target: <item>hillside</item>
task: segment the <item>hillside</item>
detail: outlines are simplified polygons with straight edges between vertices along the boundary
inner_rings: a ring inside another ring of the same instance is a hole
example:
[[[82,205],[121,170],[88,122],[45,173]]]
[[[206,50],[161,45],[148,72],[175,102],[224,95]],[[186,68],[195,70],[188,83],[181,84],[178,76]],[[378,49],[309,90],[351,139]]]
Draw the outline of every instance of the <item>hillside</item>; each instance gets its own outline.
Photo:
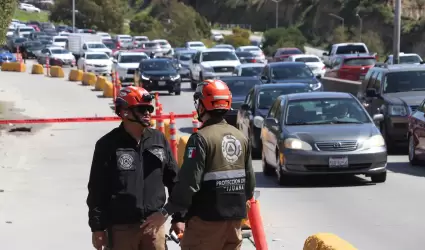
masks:
[[[279,5],[279,25],[284,26],[297,26],[313,45],[321,45],[329,43],[329,37],[332,37],[334,29],[341,25],[341,21],[330,16],[329,13],[343,17],[345,26],[355,39],[359,28],[359,20],[356,16],[357,10],[363,21],[363,34],[377,33],[385,45],[384,51],[388,51],[392,49],[393,19],[394,0],[282,0]],[[250,24],[253,30],[262,31],[275,26],[275,18],[276,4],[270,0],[224,0],[220,1],[214,0],[182,0],[185,4],[189,4],[212,23],[235,24]],[[403,0],[402,23],[402,51],[414,51],[425,55],[425,48],[422,41],[423,40],[424,22],[420,19],[425,13],[425,0]]]

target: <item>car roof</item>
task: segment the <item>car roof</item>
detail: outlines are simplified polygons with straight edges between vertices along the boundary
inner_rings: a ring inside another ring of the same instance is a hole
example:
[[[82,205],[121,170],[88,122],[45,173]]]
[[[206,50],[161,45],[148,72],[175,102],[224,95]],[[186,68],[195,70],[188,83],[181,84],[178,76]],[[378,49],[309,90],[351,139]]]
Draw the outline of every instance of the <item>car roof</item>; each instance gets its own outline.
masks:
[[[124,52],[120,52],[121,57],[123,55],[146,55],[146,56],[148,55],[144,52],[134,52],[128,51],[128,52],[126,51],[122,51]]]
[[[85,42],[85,44],[102,44],[102,42]]]
[[[56,49],[65,50],[65,48],[58,46],[54,46],[46,48],[49,49],[53,49],[58,50]]]
[[[206,49],[201,51],[201,53],[208,52],[231,52],[232,50],[225,48],[208,48]]]
[[[389,65],[381,64],[384,67],[376,66],[371,69],[377,70],[375,69],[385,70],[389,72],[397,72],[416,71],[421,70],[425,71],[425,69],[424,65],[404,64]]]
[[[85,54],[107,54],[104,52],[99,52],[101,51],[94,52],[96,51],[92,51],[90,52],[85,52]]]
[[[233,45],[229,44],[217,44],[212,47],[214,48],[218,48],[223,47],[221,48],[226,47],[235,47]]]
[[[265,67],[265,64],[261,63],[244,63],[246,64],[241,64],[236,67],[241,68],[256,67]]]
[[[169,61],[172,59],[170,58],[154,58],[146,60],[142,61],[144,62],[150,62],[165,61]]]
[[[309,83],[275,83],[273,84],[266,84],[258,85],[255,87],[259,90],[264,89],[273,89],[289,87],[300,87],[309,86]]]
[[[342,92],[306,92],[302,93],[298,93],[288,94],[287,96],[288,100],[303,100],[313,99],[332,98],[348,98],[346,99],[353,98],[353,96],[351,94]]]
[[[298,54],[296,55],[292,55],[289,57],[298,58],[308,58],[312,57],[321,59],[317,56],[312,54]]]
[[[368,58],[376,58],[375,56],[368,54],[364,53],[360,53],[358,54],[346,54],[336,56],[339,57],[346,59],[361,58],[359,59]]]
[[[259,78],[251,76],[223,76],[225,77],[220,77],[220,81],[221,80],[225,82],[227,80],[259,80]]]
[[[286,62],[272,62],[268,64],[270,67],[287,66],[305,66],[307,65],[303,62],[290,62],[284,61]]]
[[[240,46],[239,48],[243,49],[252,48],[260,49],[258,46],[250,45],[246,46]]]
[[[179,54],[184,53],[197,53],[198,51],[197,50],[185,49],[180,49],[175,53]]]
[[[338,46],[342,46],[357,45],[364,45],[365,47],[365,43],[358,42],[355,42],[351,43],[337,43],[332,45]]]
[[[203,42],[201,41],[189,41],[186,43],[191,44],[199,44],[199,43],[203,44]]]

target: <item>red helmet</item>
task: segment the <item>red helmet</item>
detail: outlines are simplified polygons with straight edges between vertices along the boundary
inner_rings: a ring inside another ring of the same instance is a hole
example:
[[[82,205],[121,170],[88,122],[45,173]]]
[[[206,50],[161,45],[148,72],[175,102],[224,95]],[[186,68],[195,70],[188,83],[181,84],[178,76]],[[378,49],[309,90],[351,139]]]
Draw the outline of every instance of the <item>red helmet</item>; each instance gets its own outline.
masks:
[[[223,110],[230,110],[232,101],[232,96],[231,92],[228,87],[227,84],[220,80],[213,79],[211,80],[205,80],[197,86],[194,95],[195,102],[199,100],[202,104],[204,111]]]
[[[120,90],[116,99],[116,112],[118,116],[121,109],[131,109],[140,106],[147,106],[150,113],[154,112],[154,107],[152,104],[153,97],[148,91],[141,87],[129,86],[130,87],[125,87]]]

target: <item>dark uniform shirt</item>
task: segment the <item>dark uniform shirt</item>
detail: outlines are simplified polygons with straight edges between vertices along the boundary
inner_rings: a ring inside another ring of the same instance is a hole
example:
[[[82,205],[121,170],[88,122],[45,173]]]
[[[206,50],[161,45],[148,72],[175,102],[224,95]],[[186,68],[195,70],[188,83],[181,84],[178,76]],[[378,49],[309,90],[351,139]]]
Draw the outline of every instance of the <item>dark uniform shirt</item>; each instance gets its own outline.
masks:
[[[202,219],[212,221],[217,221],[231,219],[241,219],[246,217],[246,201],[252,198],[255,186],[255,177],[253,172],[249,140],[245,138],[241,132],[232,126],[227,124],[225,120],[209,120],[205,122],[200,130],[189,138],[186,149],[183,164],[179,173],[179,181],[174,188],[165,207],[168,213],[172,214],[176,212],[183,211],[189,208],[188,217],[194,216],[198,216]]]
[[[88,187],[89,192],[87,202],[89,209],[89,224],[93,232],[104,230],[114,224],[128,224],[141,222],[151,214],[163,207],[166,197],[164,185],[171,191],[177,181],[178,167],[172,155],[169,144],[164,135],[158,130],[146,128],[139,143],[129,134],[125,130],[122,124],[97,141],[95,148]],[[182,221],[179,213],[173,216],[173,221]]]

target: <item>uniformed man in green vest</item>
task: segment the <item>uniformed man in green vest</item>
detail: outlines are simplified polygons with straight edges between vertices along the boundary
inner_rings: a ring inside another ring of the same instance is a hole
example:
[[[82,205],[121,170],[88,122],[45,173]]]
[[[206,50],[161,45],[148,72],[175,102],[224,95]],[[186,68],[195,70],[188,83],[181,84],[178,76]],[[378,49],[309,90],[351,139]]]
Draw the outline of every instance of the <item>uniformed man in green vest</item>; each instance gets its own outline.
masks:
[[[161,227],[168,217],[177,212],[187,210],[186,221],[186,226],[181,244],[182,250],[236,250],[241,248],[242,241],[241,226],[242,219],[246,218],[247,213],[246,202],[254,196],[255,178],[252,166],[249,140],[241,132],[234,127],[226,123],[223,116],[231,107],[232,97],[228,86],[220,80],[206,80],[199,84],[194,94],[195,106],[198,113],[198,118],[203,124],[199,131],[190,137],[187,144],[183,164],[179,173],[179,180],[174,187],[166,205],[156,213],[147,218],[142,227],[154,230]]]

